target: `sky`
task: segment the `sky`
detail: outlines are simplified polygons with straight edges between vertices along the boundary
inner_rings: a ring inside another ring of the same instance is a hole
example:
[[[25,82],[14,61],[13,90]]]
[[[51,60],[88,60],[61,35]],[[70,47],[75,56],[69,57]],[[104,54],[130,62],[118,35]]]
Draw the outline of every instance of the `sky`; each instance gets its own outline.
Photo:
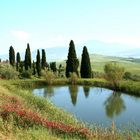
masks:
[[[68,46],[70,40],[73,39],[76,44],[84,43],[89,40],[96,40],[107,43],[117,43],[121,44],[128,45],[134,48],[136,47],[140,48],[140,0],[0,0],[0,55],[8,52],[11,45],[15,48],[15,50],[20,52],[24,52],[28,42],[32,50],[39,48],[44,48],[60,46]]]

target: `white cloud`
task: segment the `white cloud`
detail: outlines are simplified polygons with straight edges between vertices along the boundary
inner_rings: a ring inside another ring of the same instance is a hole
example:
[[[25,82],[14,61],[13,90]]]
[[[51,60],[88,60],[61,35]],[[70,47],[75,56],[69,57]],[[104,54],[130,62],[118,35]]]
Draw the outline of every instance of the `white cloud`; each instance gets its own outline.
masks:
[[[16,38],[20,40],[27,41],[30,37],[30,33],[20,30],[11,30],[10,32],[12,35],[13,36]]]

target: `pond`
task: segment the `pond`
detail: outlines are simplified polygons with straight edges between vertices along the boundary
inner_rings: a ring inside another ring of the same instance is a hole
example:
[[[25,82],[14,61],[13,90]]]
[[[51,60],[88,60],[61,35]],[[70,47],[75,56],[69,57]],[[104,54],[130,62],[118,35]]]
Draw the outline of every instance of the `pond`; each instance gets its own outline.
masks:
[[[57,106],[62,108],[67,111],[73,114],[79,119],[87,123],[91,123],[100,125],[105,126],[109,126],[113,121],[118,126],[116,127],[128,126],[131,122],[134,126],[136,124],[139,128],[140,126],[140,98],[121,93],[112,91],[108,89],[95,87],[83,86],[48,86],[46,87],[33,89],[33,94],[47,98]]]

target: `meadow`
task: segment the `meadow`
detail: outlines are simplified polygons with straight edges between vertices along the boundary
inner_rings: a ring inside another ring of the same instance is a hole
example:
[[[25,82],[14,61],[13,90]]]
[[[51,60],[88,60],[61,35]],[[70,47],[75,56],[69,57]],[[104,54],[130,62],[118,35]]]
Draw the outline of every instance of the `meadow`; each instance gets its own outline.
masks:
[[[126,72],[131,72],[129,73],[135,74],[140,76],[140,59],[134,58],[126,58],[122,57],[108,56],[96,54],[90,54],[90,62],[91,60],[92,71],[100,72],[103,73],[104,71],[104,65],[109,62],[117,62],[122,66],[124,67]],[[58,64],[63,64],[65,67],[66,62],[64,61],[59,61],[61,62],[57,62],[58,67],[60,65]],[[81,61],[81,58],[79,58],[79,61]]]
[[[40,97],[33,95],[30,89],[33,87],[46,85],[46,81],[42,79],[38,79],[32,80],[1,80],[0,83],[0,113],[0,139],[14,139],[18,140],[19,139],[23,140],[30,139],[34,140],[34,139],[38,140],[57,139],[93,139],[110,140],[139,139],[140,136],[138,130],[133,132],[134,131],[128,129],[121,131],[116,128],[114,122],[109,128],[103,128],[99,126],[90,126],[83,123],[79,121],[73,116],[69,113],[57,107],[49,101]],[[94,81],[89,79],[90,80],[79,80],[77,84],[91,84],[101,86],[105,86],[106,81],[104,80],[94,79]],[[61,85],[68,83],[69,82],[65,79],[58,79],[53,83]],[[127,85],[129,84],[124,84]]]

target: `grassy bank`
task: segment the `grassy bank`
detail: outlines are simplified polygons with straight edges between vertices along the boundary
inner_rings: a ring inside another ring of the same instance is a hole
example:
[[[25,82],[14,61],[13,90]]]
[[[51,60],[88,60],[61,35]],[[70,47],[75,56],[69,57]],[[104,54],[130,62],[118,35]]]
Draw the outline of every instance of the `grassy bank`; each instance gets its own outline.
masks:
[[[127,94],[136,96],[140,96],[140,82],[133,81],[127,80],[121,81],[121,82],[117,88],[116,86],[115,90],[114,87],[112,87],[110,83],[104,79],[99,79],[95,78],[93,79],[78,79],[77,81],[77,85],[88,85],[93,86],[106,88],[122,92],[126,93]],[[47,82],[43,79],[38,79],[32,80],[33,79],[29,80],[20,80],[12,81],[12,83],[10,83],[21,88],[30,88],[40,86],[46,86],[47,84]],[[66,85],[70,84],[68,80],[66,79],[55,79],[52,84],[53,85]]]
[[[29,88],[37,86],[42,86],[47,84],[44,80],[21,80],[11,81],[1,80],[0,83],[0,135],[0,139],[5,139],[26,140],[30,139],[35,140],[66,139],[85,139],[118,140],[122,140],[132,138],[136,139],[140,136],[136,133],[128,132],[127,131],[121,132],[116,129],[114,125],[108,128],[104,128],[94,127],[90,129],[84,124],[76,120],[75,117],[66,112],[61,109],[56,107],[51,103],[47,100],[40,97],[34,96]],[[91,85],[106,86],[107,82],[105,80],[94,79],[90,80],[78,80],[78,84],[86,84]],[[61,85],[68,83],[67,79],[59,79],[54,82],[54,84]]]

